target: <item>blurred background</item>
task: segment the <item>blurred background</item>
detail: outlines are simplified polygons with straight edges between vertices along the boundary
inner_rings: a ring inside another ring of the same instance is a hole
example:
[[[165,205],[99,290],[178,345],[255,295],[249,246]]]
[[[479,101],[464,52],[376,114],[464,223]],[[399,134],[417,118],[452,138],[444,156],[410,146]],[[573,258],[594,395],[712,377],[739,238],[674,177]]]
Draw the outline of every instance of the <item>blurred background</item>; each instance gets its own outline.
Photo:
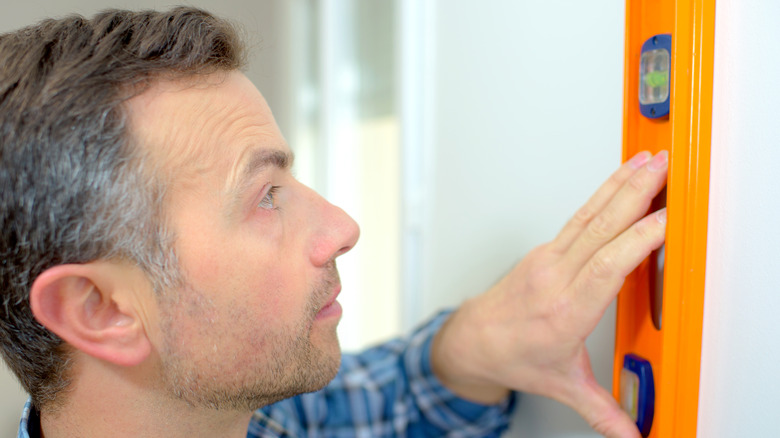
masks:
[[[339,328],[343,349],[351,351],[407,332],[430,316],[486,289],[532,248],[553,238],[559,229],[620,162],[621,146],[624,4],[622,0],[575,1],[461,0],[206,0],[188,2],[240,23],[252,54],[247,73],[267,99],[286,138],[297,155],[295,174],[354,217],[362,227],[362,237],[356,249],[339,259],[344,289],[340,296],[345,312]],[[570,409],[534,396],[524,396],[507,437],[597,437]],[[148,0],[76,0],[54,1],[28,0],[0,13],[0,33],[44,19],[74,13],[89,15],[104,8],[168,8],[171,3]],[[588,342],[597,377],[604,386],[611,387],[615,310],[611,308]],[[0,381],[0,435],[12,436],[26,397],[4,369]]]

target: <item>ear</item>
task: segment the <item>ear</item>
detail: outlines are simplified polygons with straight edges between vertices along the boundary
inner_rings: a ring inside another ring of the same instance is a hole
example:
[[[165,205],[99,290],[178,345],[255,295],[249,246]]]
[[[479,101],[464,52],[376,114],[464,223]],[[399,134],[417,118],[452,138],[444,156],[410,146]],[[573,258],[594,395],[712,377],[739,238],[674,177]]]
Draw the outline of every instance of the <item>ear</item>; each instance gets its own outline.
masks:
[[[122,269],[128,269],[109,262],[99,261],[85,264],[69,264],[52,267],[37,277],[30,291],[30,302],[33,314],[38,321],[73,347],[92,356],[120,366],[134,366],[144,361],[150,353],[151,345],[139,315],[137,291],[132,288],[137,282],[125,281]]]

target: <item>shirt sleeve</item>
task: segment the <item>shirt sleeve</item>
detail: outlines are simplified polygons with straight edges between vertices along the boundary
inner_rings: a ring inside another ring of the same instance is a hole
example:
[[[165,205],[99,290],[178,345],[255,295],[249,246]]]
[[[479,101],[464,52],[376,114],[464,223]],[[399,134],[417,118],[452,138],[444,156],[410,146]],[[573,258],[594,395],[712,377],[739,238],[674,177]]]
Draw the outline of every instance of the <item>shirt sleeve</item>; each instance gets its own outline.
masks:
[[[376,438],[383,437],[496,437],[508,427],[509,416],[515,405],[515,393],[498,405],[481,405],[459,398],[442,385],[431,369],[430,355],[432,338],[450,314],[445,311],[414,332],[409,338],[393,340],[355,355],[344,354],[340,371],[331,383],[321,391],[297,396],[266,407],[256,412],[250,424],[248,437]]]

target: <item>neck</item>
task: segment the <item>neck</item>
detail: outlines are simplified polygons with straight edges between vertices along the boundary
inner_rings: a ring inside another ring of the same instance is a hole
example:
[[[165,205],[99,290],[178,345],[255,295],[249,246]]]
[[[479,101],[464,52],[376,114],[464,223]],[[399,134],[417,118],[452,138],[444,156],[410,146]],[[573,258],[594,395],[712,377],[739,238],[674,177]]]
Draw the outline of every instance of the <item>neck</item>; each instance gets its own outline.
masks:
[[[117,438],[145,436],[163,436],[173,438],[204,438],[208,437],[245,438],[252,412],[220,411],[192,406],[169,395],[162,385],[141,367],[131,369],[127,368],[110,366],[87,357],[84,362],[73,369],[74,379],[65,395],[66,401],[55,410],[43,408],[41,412],[41,425],[43,438],[60,438],[77,436],[86,438],[111,436]]]

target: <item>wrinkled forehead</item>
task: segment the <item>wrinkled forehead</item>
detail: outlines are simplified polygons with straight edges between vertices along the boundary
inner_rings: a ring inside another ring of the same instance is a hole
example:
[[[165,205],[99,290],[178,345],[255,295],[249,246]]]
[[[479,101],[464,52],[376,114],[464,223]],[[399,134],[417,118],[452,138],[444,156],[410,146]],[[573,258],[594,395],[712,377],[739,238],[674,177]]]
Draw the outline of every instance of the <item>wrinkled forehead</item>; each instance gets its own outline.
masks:
[[[174,180],[187,180],[189,176],[199,175],[208,172],[230,173],[230,168],[242,150],[263,143],[286,146],[268,105],[262,95],[244,75],[235,70],[172,80],[166,79],[158,80],[142,93],[129,100],[126,105],[131,141],[135,147],[142,148],[141,153],[151,161],[154,167]]]

